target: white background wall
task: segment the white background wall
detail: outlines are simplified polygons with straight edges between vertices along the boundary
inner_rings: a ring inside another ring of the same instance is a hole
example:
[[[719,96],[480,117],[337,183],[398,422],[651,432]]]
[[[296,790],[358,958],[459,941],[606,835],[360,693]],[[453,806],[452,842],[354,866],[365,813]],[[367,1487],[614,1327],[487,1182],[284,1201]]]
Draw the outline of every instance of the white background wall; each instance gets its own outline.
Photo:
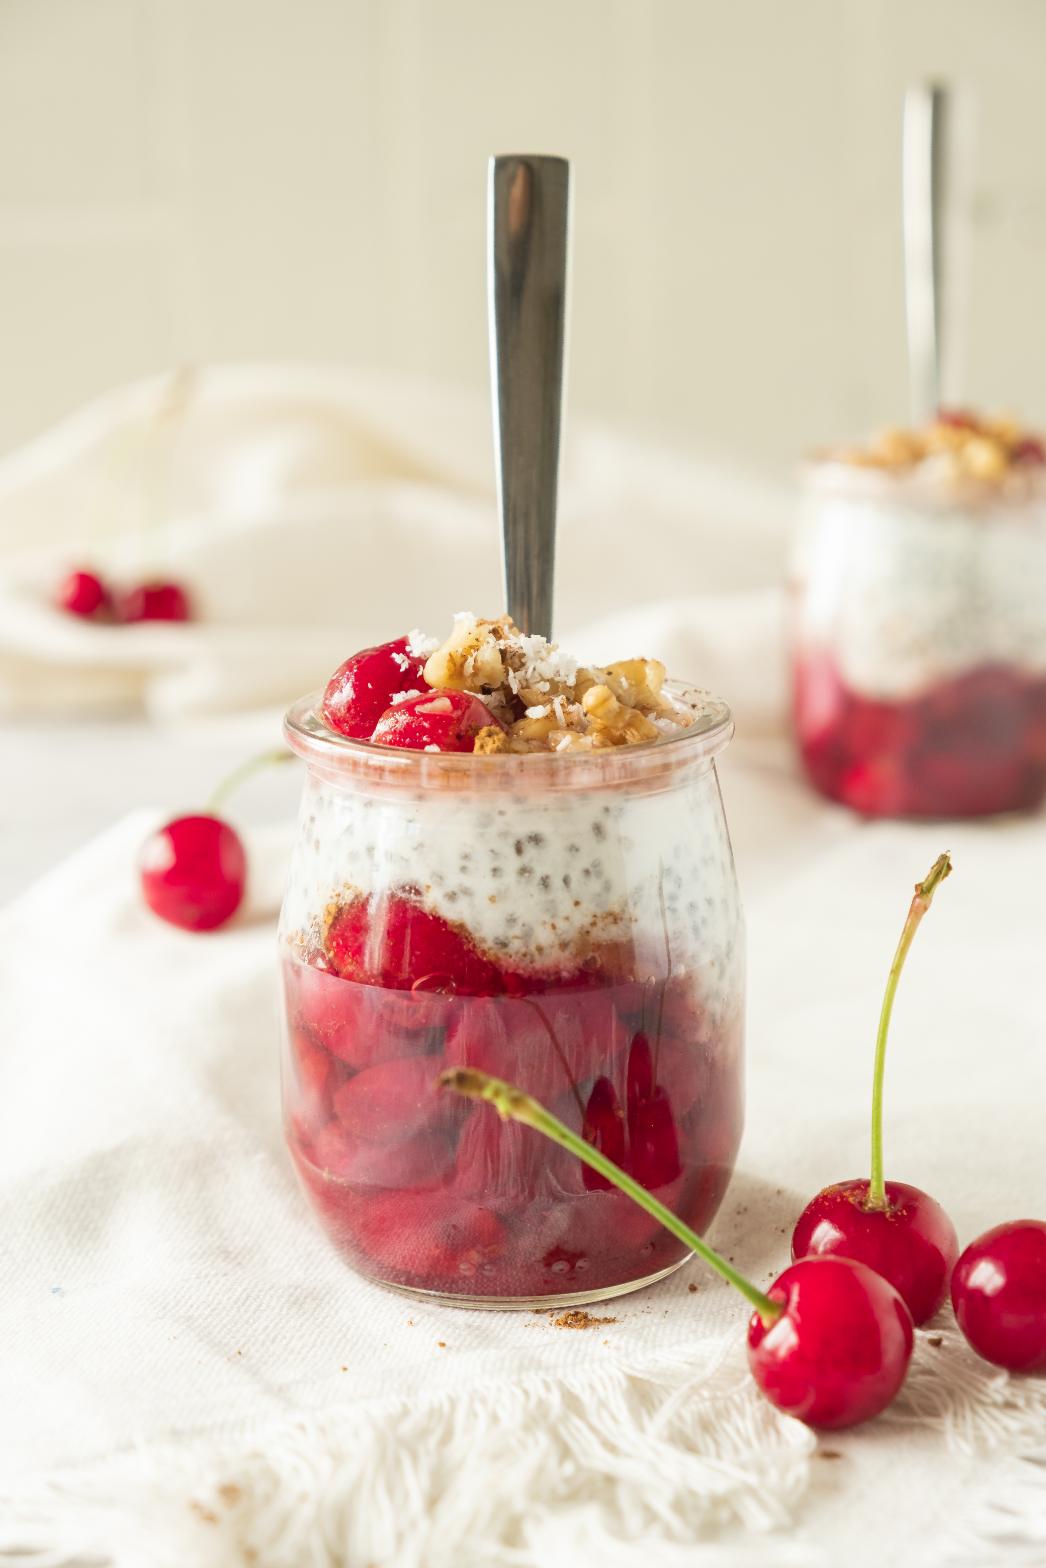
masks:
[[[1046,420],[1046,3],[1038,0],[571,0],[0,0],[0,450],[12,445],[103,388],[185,359],[279,357],[350,360],[486,384],[483,230],[485,159],[494,149],[565,152],[577,172],[570,406],[654,433],[677,445],[746,454],[761,464],[784,464],[806,445],[904,415],[905,380],[899,227],[900,101],[907,80],[934,71],[959,82],[976,114],[976,160],[958,210],[969,253],[968,303],[959,337],[962,395]]]

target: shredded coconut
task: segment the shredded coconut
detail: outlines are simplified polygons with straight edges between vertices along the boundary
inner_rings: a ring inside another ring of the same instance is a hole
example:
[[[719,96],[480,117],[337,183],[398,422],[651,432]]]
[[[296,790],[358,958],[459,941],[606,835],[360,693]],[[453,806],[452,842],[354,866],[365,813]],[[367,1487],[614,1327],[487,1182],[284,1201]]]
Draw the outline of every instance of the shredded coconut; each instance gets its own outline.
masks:
[[[407,646],[409,653],[415,657],[427,656],[436,650],[439,645],[439,639],[427,635],[419,629],[414,629],[407,636]]]
[[[418,689],[411,689],[394,693],[390,699],[391,706],[399,703],[423,695]]]

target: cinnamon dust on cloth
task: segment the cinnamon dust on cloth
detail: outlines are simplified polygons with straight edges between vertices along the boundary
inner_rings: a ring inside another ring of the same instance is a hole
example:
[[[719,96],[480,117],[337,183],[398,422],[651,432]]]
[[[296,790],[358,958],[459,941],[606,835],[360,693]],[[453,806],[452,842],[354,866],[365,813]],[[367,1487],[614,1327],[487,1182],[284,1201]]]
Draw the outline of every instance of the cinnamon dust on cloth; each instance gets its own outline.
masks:
[[[201,939],[161,925],[140,906],[131,867],[150,818],[136,815],[87,846],[0,914],[0,1345],[0,1561],[27,1568],[86,1562],[129,1568],[498,1568],[720,1564],[769,1568],[1042,1564],[1046,1382],[998,1373],[963,1348],[947,1312],[920,1338],[908,1387],[885,1419],[825,1442],[773,1410],[753,1389],[744,1360],[745,1305],[693,1263],[650,1290],[613,1301],[611,1333],[546,1333],[529,1313],[467,1313],[407,1300],[353,1276],[321,1236],[299,1192],[280,1134],[273,911],[251,909],[225,930]],[[864,1158],[872,1041],[882,982],[910,886],[942,845],[926,828],[857,825],[801,793],[782,755],[728,762],[723,779],[747,901],[751,948],[749,1117],[740,1166],[712,1239],[760,1284],[786,1265],[789,1230],[802,1203],[827,1180],[858,1174]],[[948,831],[957,873],[935,906],[897,1003],[888,1089],[887,1170],[935,1192],[966,1239],[1001,1217],[1046,1211],[1040,1111],[1046,1097],[1046,967],[1041,962],[1045,828],[1033,820]]]

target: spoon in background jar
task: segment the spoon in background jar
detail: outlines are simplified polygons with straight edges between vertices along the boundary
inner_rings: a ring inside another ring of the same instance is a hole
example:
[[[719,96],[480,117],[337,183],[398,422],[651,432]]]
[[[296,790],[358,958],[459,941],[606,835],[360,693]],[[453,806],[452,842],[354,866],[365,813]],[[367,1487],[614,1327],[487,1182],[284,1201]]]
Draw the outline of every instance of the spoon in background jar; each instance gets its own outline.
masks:
[[[563,382],[567,253],[570,178],[568,161],[555,157],[504,154],[490,160],[488,211],[488,299],[496,473],[502,528],[503,567],[508,612],[524,633],[552,637],[556,507]]]
[[[949,111],[948,90],[940,84],[927,83],[911,87],[905,96],[903,131],[903,215],[907,333],[912,422],[919,426],[934,417],[941,406],[942,320],[946,154],[945,138]]]

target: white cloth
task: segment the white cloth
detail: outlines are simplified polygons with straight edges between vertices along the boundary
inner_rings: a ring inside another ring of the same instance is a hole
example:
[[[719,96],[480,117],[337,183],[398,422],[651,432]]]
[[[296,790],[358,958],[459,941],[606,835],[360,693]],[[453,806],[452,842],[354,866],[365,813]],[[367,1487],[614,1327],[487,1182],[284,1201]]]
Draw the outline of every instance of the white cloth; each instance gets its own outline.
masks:
[[[0,1136],[3,1386],[0,1402],[0,1553],[35,1548],[34,1564],[110,1560],[125,1568],[262,1568],[564,1564],[874,1565],[1041,1564],[1046,1527],[1041,1486],[1046,1390],[1042,1379],[1011,1379],[975,1360],[942,1312],[939,1348],[922,1332],[906,1392],[879,1423],[822,1440],[775,1413],[752,1389],[743,1362],[744,1304],[695,1263],[653,1289],[592,1310],[616,1321],[571,1333],[538,1316],[439,1310],[355,1279],[326,1246],[300,1196],[280,1138],[271,895],[282,851],[252,842],[252,863],[266,872],[253,907],[227,931],[197,939],[156,923],[137,901],[131,866],[147,820],[139,814],[84,849],[11,906],[0,922]],[[863,1170],[872,1038],[881,986],[911,885],[942,844],[939,829],[859,826],[810,800],[770,750],[759,767],[727,766],[725,784],[747,896],[751,942],[751,1088],[743,1157],[713,1239],[759,1282],[786,1263],[788,1231],[804,1199],[826,1181]],[[1041,1134],[1046,979],[1041,962],[1043,826],[1033,822],[949,830],[957,869],[920,932],[898,1002],[888,1084],[888,1170],[937,1194],[966,1239],[998,1219],[1046,1210]]]
[[[196,714],[287,702],[318,684],[351,648],[388,637],[390,627],[424,626],[438,633],[455,609],[496,607],[502,598],[489,414],[483,400],[352,371],[253,367],[186,371],[134,385],[101,400],[0,464],[0,705],[15,711],[81,711],[144,705],[153,716]],[[558,624],[567,632],[607,611],[699,596],[677,608],[685,624],[715,611],[706,594],[774,587],[780,580],[790,500],[786,490],[699,462],[652,452],[583,424],[567,433],[561,488],[557,583]],[[81,622],[51,607],[50,594],[66,570],[87,561],[122,583],[172,573],[191,590],[199,619],[187,625],[104,626]]]
[[[196,938],[163,927],[139,905],[132,860],[149,819],[137,814],[85,848],[0,914],[0,1557],[36,1568],[98,1560],[124,1568],[584,1568],[588,1567],[862,1568],[903,1561],[930,1568],[1040,1567],[1046,1552],[1046,1384],[988,1369],[961,1344],[947,1312],[920,1340],[904,1395],[879,1423],[822,1440],[775,1414],[750,1386],[743,1359],[744,1304],[695,1264],[653,1289],[593,1310],[617,1321],[574,1333],[531,1314],[463,1313],[414,1303],[359,1281],[329,1251],[299,1195],[279,1132],[273,918],[289,827],[251,845],[252,907],[224,932]],[[918,937],[898,999],[888,1079],[888,1172],[924,1185],[945,1203],[965,1240],[999,1219],[1046,1211],[1042,1137],[1046,831],[1041,820],[942,828],[860,824],[804,790],[782,740],[781,509],[775,494],[588,435],[574,444],[564,491],[561,603],[564,624],[588,622],[585,654],[655,653],[733,700],[741,732],[722,769],[750,928],[750,1093],[742,1161],[712,1238],[760,1282],[784,1267],[791,1222],[819,1185],[863,1171],[873,1036],[881,989],[912,883],[947,846],[957,866]],[[56,563],[67,561],[86,496],[118,496],[131,431],[155,416],[160,382],[115,397],[7,464],[0,477],[0,677],[12,705],[117,699],[180,715],[273,701],[311,684],[359,641],[497,602],[485,430],[467,407],[342,376],[227,371],[190,384],[199,421],[174,520],[158,531],[214,616],[195,628],[99,631],[59,622],[40,602]],[[75,768],[40,783],[40,814],[75,812]],[[115,519],[103,564],[133,563],[133,529]],[[79,733],[78,767],[102,765]],[[176,745],[143,725],[142,747]]]

